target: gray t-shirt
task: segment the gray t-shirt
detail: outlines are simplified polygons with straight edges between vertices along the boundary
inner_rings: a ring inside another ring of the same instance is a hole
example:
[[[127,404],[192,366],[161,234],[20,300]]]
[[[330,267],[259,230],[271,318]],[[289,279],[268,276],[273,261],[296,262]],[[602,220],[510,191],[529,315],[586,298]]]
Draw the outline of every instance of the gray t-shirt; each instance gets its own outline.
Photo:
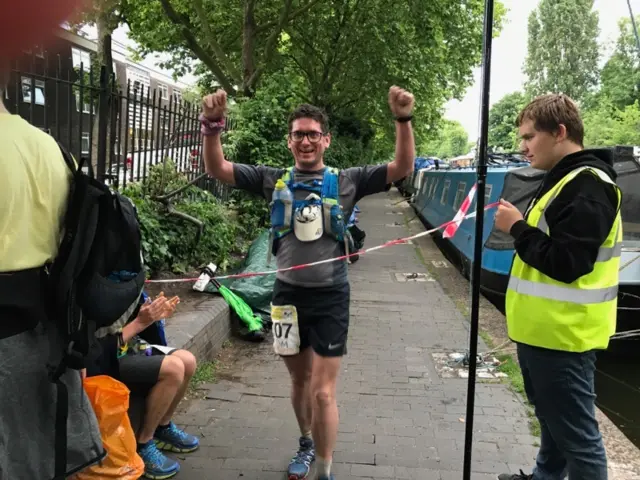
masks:
[[[387,182],[387,164],[373,166],[353,167],[341,171],[339,175],[339,200],[346,218],[350,216],[356,203],[363,197],[387,190],[390,186]],[[342,256],[344,249],[338,242],[326,235],[313,242],[301,242],[291,232],[280,240],[276,259],[277,269]],[[348,282],[346,261],[337,261],[298,270],[278,273],[277,278],[288,284],[305,287],[324,287],[340,285]],[[242,164],[234,164],[234,173],[236,188],[245,190],[271,201],[275,183],[283,175],[284,170],[266,166],[257,166]],[[324,169],[314,172],[300,171],[295,169],[294,182],[312,183],[315,179],[322,180]],[[305,199],[309,192],[301,189],[294,192],[295,199]]]

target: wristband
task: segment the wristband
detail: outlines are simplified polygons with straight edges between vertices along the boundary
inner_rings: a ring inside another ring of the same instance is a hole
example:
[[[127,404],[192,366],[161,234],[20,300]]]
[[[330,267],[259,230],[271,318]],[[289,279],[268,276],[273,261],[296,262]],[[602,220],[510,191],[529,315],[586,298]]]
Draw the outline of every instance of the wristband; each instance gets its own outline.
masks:
[[[223,117],[218,120],[212,120],[206,117],[201,113],[198,118],[201,124],[201,131],[202,135],[207,136],[215,135],[224,130],[225,126],[225,118]]]
[[[409,116],[397,117],[396,116],[395,121],[401,123],[405,123],[410,121],[414,118],[413,117],[412,115],[407,115]]]

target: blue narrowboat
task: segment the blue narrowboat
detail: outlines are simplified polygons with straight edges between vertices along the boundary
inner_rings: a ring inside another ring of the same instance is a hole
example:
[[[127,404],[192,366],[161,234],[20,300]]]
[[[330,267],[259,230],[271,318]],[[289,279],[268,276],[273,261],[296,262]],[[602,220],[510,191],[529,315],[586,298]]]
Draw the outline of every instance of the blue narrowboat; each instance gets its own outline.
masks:
[[[622,215],[624,236],[621,260],[618,311],[618,333],[640,329],[640,234],[640,162],[633,147],[614,147],[615,162],[614,167],[618,174],[617,183],[623,191]],[[428,228],[440,225],[452,219],[476,181],[476,167],[450,168],[437,168],[431,165],[408,179],[414,186],[412,205],[417,215]],[[485,205],[504,198],[524,212],[542,180],[544,172],[533,168],[518,154],[490,154],[485,193]],[[494,228],[495,208],[485,212],[482,260],[481,291],[504,313],[504,298],[514,252],[512,238]],[[470,277],[475,235],[475,218],[463,220],[453,238],[443,239],[439,231],[435,236],[437,244],[466,278]],[[627,337],[640,347],[640,335]],[[475,211],[475,198],[468,213]]]

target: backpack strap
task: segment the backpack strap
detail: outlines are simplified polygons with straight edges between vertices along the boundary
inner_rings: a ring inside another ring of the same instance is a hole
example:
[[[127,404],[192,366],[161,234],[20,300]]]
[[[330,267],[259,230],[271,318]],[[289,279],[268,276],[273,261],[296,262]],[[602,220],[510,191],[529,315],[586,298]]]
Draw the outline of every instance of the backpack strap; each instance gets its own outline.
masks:
[[[56,140],[57,145],[61,151],[63,158],[70,171],[74,175],[83,168],[85,163],[85,159],[81,158],[79,164],[75,159],[75,158],[60,142]],[[89,173],[88,176],[94,179],[93,170],[90,164],[88,169]]]
[[[287,183],[290,188],[294,181],[294,166],[286,168],[280,178],[283,182]]]
[[[324,172],[322,190],[322,196],[323,200],[328,199],[332,201],[331,203],[337,204],[339,196],[339,170],[335,168],[331,167],[327,167]]]
[[[334,237],[338,240],[341,240],[341,232],[334,232],[332,217],[335,216],[340,208],[339,201],[339,170],[331,167],[327,167],[324,172],[322,188],[323,217],[324,223],[324,232],[329,235]]]

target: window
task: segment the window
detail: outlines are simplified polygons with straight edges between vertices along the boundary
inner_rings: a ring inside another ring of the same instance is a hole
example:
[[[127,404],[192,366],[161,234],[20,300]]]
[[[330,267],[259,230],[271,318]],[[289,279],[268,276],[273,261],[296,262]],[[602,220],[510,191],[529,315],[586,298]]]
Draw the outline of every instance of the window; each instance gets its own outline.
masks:
[[[35,103],[38,105],[45,105],[45,85],[44,81],[40,80],[35,80]],[[32,87],[32,79],[28,77],[22,77],[22,92],[23,102],[27,103],[31,103]]]
[[[446,202],[451,182],[452,181],[448,179],[446,180],[445,180],[442,192],[441,197],[440,203],[444,205]]]
[[[491,184],[487,184],[485,187],[485,207],[489,204],[492,191],[492,186]]]
[[[87,131],[82,133],[81,152],[83,154],[89,154],[90,152],[90,135]]]
[[[426,177],[426,178],[422,184],[421,193],[423,196],[428,190],[429,185],[432,180],[432,178],[430,177]]]
[[[133,67],[129,65],[127,68],[127,78],[128,82],[131,82],[131,89],[133,96],[140,96],[147,97],[150,86],[150,74],[146,71]],[[129,107],[131,109],[133,105],[133,101]]]
[[[161,99],[168,100],[169,98],[169,90],[167,85],[162,84],[158,84],[158,88],[160,96]]]
[[[80,94],[76,87],[76,91],[74,93],[76,104],[76,111],[79,111],[79,107],[81,102],[80,98]],[[87,99],[85,98],[83,103],[83,113],[90,113],[91,103],[86,101]],[[95,112],[95,105],[94,107],[94,114]],[[86,90],[84,94],[87,94]]]
[[[73,67],[78,69],[82,66],[83,70],[89,71],[91,67],[91,54],[87,51],[72,47],[72,55]]]
[[[144,94],[144,88],[141,82],[137,80],[136,79],[133,83],[132,88],[133,96],[135,97],[139,95],[143,96]]]
[[[431,183],[429,192],[428,197],[432,199],[434,198],[438,183],[439,179],[435,177]]]
[[[181,91],[173,89],[173,95],[177,103],[180,103],[182,100],[182,95]]]
[[[459,182],[458,185],[454,202],[454,210],[459,210],[465,198],[466,182]]]
[[[159,121],[161,126],[163,130],[169,130],[170,126],[170,119],[168,113],[164,112],[166,113],[160,113],[159,117]]]

